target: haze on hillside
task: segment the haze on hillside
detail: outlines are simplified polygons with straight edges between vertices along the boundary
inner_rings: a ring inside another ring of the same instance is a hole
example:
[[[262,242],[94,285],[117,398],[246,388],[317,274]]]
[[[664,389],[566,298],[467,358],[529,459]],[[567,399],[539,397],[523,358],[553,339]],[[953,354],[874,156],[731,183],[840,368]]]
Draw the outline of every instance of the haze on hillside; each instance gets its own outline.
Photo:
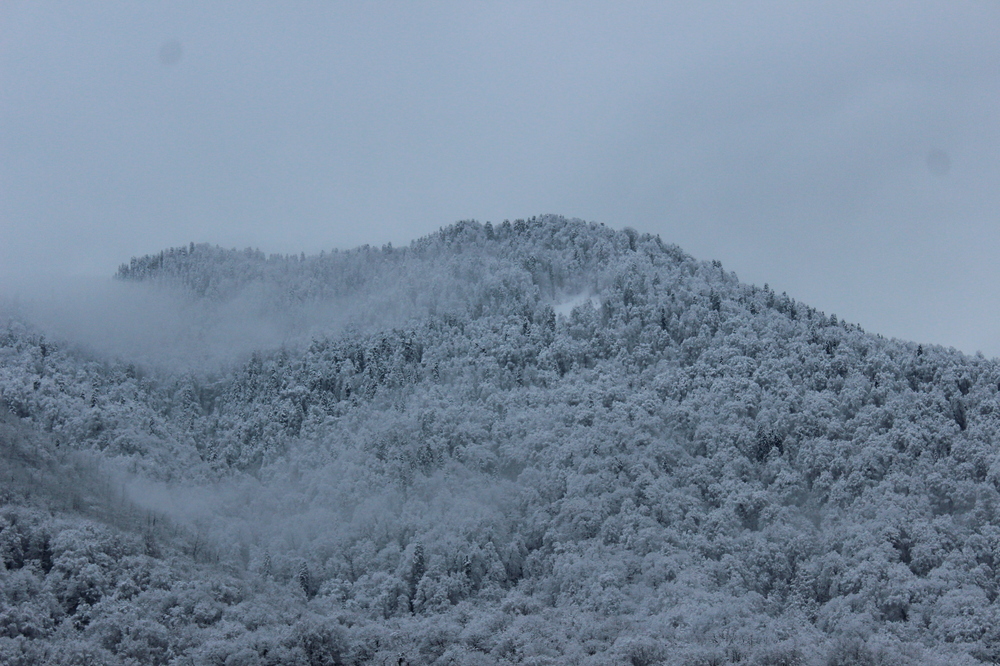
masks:
[[[0,664],[32,664],[564,664],[889,666],[996,663],[1000,650],[996,514],[1000,505],[1000,363],[943,347],[886,338],[783,293],[742,282],[719,261],[701,262],[656,235],[552,215],[499,223],[459,222],[406,244],[289,256],[191,243],[136,257],[120,265],[103,307],[109,319],[121,320],[142,293],[150,300],[133,315],[185,323],[147,345],[100,346],[87,322],[57,329],[23,304],[4,313],[0,337]],[[238,353],[192,359],[183,353],[217,332],[228,332]],[[240,337],[241,326],[291,321],[277,337]],[[151,350],[175,334],[182,339],[156,355]],[[151,332],[136,324],[122,339]]]
[[[366,3],[77,3],[7,0],[0,7],[0,291],[24,276],[107,277],[108,268],[130,257],[194,242],[288,254],[392,243],[399,246],[459,219],[494,222],[551,212],[655,233],[703,260],[719,260],[750,284],[764,284],[890,337],[1000,355],[1000,265],[994,260],[1000,243],[1000,6],[995,3],[774,2],[763,6],[720,2],[384,3],[375,11]]]
[[[12,0],[0,3],[0,665],[215,666],[723,666],[971,666],[1000,663],[1000,275],[1000,45],[1000,4],[898,5],[842,2],[714,3],[208,3],[74,4]]]

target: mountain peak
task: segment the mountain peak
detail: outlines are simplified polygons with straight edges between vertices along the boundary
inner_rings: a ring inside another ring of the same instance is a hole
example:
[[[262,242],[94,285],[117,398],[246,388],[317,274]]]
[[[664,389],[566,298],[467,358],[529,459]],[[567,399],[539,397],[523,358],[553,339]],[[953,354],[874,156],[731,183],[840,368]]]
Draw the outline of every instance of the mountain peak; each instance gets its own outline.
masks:
[[[83,358],[69,346],[13,325],[0,338],[0,397],[18,428],[52,440],[45,456],[18,457],[15,474],[50,479],[83,455],[130,474],[105,501],[89,471],[87,501],[111,508],[86,513],[51,482],[40,491],[62,517],[53,520],[20,490],[0,513],[0,544],[50,544],[3,551],[2,590],[14,590],[29,570],[35,598],[4,592],[21,613],[40,613],[31,655],[61,648],[65,635],[100,650],[108,663],[133,645],[103,632],[122,611],[145,627],[183,626],[142,643],[199,659],[208,653],[321,655],[333,664],[399,659],[411,662],[525,663],[543,653],[560,662],[601,663],[810,663],[879,663],[888,649],[926,663],[993,658],[993,512],[999,503],[995,433],[1000,432],[1000,369],[992,360],[875,336],[768,288],[743,284],[717,262],[697,260],[654,236],[553,216],[498,223],[458,222],[408,245],[288,256],[194,244],[133,260],[116,277],[153,299],[160,287],[185,297],[168,301],[194,344],[254,349],[217,370]],[[162,602],[165,588],[196,610],[167,618]],[[57,471],[32,472],[43,458]],[[146,512],[144,527],[125,517]]]

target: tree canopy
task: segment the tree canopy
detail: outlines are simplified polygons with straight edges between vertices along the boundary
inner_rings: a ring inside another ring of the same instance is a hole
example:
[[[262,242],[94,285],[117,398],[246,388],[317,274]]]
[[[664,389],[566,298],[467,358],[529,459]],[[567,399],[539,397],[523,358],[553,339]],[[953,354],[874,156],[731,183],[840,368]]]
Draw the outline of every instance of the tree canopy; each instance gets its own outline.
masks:
[[[116,277],[141,286],[167,285],[213,305],[204,316],[225,317],[236,300],[291,323],[283,344],[260,349],[231,364],[200,370],[147,367],[127,358],[94,357],[21,321],[0,328],[0,402],[6,411],[1,452],[7,467],[0,527],[0,663],[398,664],[970,664],[999,662],[1000,369],[995,361],[935,346],[886,339],[769,290],[742,283],[717,262],[702,262],[648,234],[546,215],[497,225],[460,222],[402,248],[368,247],[302,257],[190,245],[131,260]],[[320,321],[306,315],[326,308],[340,314]]]

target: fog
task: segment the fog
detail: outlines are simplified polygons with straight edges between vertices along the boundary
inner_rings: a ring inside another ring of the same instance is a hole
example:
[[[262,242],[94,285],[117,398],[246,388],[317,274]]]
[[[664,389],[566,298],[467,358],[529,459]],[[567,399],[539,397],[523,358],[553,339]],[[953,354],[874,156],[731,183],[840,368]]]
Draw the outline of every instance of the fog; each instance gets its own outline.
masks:
[[[703,260],[718,259],[747,281],[772,288],[883,334],[1000,355],[1000,270],[993,258],[1000,243],[1000,156],[1000,11],[995,3],[908,4],[778,2],[757,7],[720,3],[545,4],[521,3],[366,4],[106,3],[99,6],[13,1],[0,8],[0,281],[27,273],[106,275],[127,258],[194,241],[286,253],[409,241],[462,218],[493,222],[551,212],[659,234]]]
[[[0,336],[0,592],[10,619],[0,640],[2,663],[158,663],[167,652],[201,664],[241,659],[248,663],[527,663],[537,656],[562,663],[891,663],[890,654],[921,664],[987,663],[997,652],[991,509],[999,504],[995,468],[1000,372],[996,361],[879,337],[779,293],[741,283],[716,262],[700,262],[654,236],[554,216],[496,225],[457,223],[407,249],[371,248],[319,256],[272,256],[191,244],[135,260],[111,279],[6,283]],[[137,360],[161,372],[92,360]],[[927,168],[948,166],[939,154]]]
[[[254,351],[301,345],[313,335],[337,333],[350,319],[350,304],[318,303],[275,310],[256,292],[244,291],[229,299],[218,301],[199,298],[178,286],[120,281],[109,278],[78,277],[68,281],[51,278],[25,283],[12,280],[0,294],[0,320],[15,318],[28,321],[56,342],[70,345],[100,359],[117,359],[172,373],[220,371],[244,360]]]
[[[279,463],[267,470],[263,479],[245,475],[216,480],[212,483],[158,482],[105,465],[104,471],[129,502],[158,519],[165,519],[181,530],[184,538],[229,566],[258,569],[265,553],[279,566],[292,567],[300,550],[310,544],[316,549],[332,551],[344,547],[364,535],[378,535],[380,539],[419,524],[420,529],[445,534],[452,530],[474,531],[486,525],[499,526],[513,507],[518,487],[508,482],[485,479],[456,468],[416,480],[415,486],[405,489],[390,485],[370,483],[363,458],[348,452],[335,457],[314,455],[295,448],[289,456],[296,464]]]
[[[998,366],[947,348],[1000,356],[1000,186],[1000,4],[549,2],[76,3],[12,0],[0,4],[0,407],[4,482],[0,488],[0,598],[5,608],[0,663],[264,663],[893,663],[981,663],[1000,655],[994,559]]]

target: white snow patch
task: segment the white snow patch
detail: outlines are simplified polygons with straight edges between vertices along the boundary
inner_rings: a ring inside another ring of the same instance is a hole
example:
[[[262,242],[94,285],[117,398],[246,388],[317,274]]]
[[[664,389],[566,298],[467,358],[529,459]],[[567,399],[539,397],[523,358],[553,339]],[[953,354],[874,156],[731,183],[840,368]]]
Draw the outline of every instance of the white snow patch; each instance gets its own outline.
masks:
[[[589,302],[595,309],[601,307],[600,299],[589,292],[582,292],[566,299],[553,305],[553,309],[557,315],[569,317],[574,309],[583,305]]]

